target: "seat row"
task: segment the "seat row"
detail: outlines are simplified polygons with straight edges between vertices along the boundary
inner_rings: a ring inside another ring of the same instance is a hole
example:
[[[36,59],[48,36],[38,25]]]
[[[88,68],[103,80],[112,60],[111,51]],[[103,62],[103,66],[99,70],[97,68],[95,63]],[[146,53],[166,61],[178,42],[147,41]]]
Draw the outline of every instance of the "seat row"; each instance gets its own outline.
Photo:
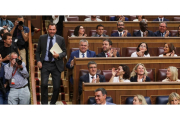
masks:
[[[168,100],[169,96],[157,96],[156,99],[156,104],[167,104],[168,102]],[[127,99],[126,97],[126,101],[125,104],[133,104],[133,98],[135,97],[128,97]],[[95,104],[96,102],[94,97],[89,97],[88,102],[88,104]],[[148,105],[152,104],[151,103],[151,101],[150,97],[144,97]],[[113,103],[113,101],[112,97],[106,97],[106,101],[112,103]]]
[[[178,30],[169,30],[170,34],[171,32],[171,37],[176,36],[178,32]],[[70,29],[69,28],[67,36],[71,36],[74,35],[74,30]],[[89,34],[87,35],[90,36],[94,36],[96,34],[96,30],[90,30]],[[111,34],[116,32],[119,30],[113,30],[112,29]],[[134,29],[133,32],[133,33],[139,31],[138,29]],[[108,35],[107,34],[107,30],[104,30],[104,34]],[[132,36],[132,35],[131,34],[131,36]]]
[[[157,76],[158,74],[157,80],[155,79],[156,77],[155,78],[156,74],[156,69],[152,68],[146,68],[146,69],[148,73],[148,75],[147,75],[150,79],[152,82],[159,82],[165,79],[166,77],[166,75],[167,69],[158,69]],[[110,78],[111,80],[112,74],[112,70],[110,70],[111,68],[108,70],[104,70],[100,71],[102,70],[97,70],[97,74],[100,74],[105,76],[106,83],[107,82],[109,82]],[[80,76],[87,75],[85,74],[89,73],[89,71],[85,69],[81,69],[80,72]],[[178,75],[178,79],[180,79],[180,68],[177,67],[179,76]]]

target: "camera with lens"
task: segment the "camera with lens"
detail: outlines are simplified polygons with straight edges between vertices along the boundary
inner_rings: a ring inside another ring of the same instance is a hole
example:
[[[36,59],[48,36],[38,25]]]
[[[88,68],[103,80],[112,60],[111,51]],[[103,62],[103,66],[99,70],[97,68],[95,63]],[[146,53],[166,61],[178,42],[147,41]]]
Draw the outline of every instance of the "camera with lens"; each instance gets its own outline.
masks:
[[[21,21],[19,21],[18,24],[19,26],[23,26],[24,23]]]
[[[22,64],[22,60],[21,60],[17,58],[15,59],[17,64],[20,65]]]

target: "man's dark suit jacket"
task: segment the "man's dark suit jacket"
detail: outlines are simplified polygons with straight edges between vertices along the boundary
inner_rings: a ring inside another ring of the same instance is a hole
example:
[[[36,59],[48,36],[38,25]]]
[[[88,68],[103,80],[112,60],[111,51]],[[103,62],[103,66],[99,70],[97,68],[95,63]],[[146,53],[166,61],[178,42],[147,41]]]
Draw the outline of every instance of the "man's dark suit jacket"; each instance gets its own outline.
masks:
[[[120,37],[118,31],[113,33],[112,32],[111,36],[118,37]],[[132,36],[131,35],[128,31],[127,36],[128,37]]]
[[[102,52],[97,55],[95,56],[98,57],[106,57],[105,53],[103,52]],[[120,57],[120,55],[118,51],[117,53],[117,57]]]
[[[140,37],[141,37],[141,33],[140,30],[136,32],[134,32],[133,36]],[[148,36],[154,36],[154,33],[152,31],[148,30]]]
[[[130,80],[132,82],[137,82],[137,76],[133,76],[135,77],[131,77]],[[146,78],[145,82],[150,82],[151,81],[149,77],[147,75]]]
[[[110,21],[116,21],[115,16],[113,17],[112,18],[111,16]],[[125,16],[125,21],[129,21],[130,20],[126,17]]]
[[[72,52],[68,61],[66,64],[66,67],[70,69],[72,69],[70,66],[71,60],[75,59],[74,58],[74,57],[79,58],[79,50],[74,51]],[[87,50],[87,57],[96,57],[96,53],[93,51]]]
[[[100,36],[96,33],[95,35],[91,36],[92,37],[98,37]],[[108,35],[104,34],[101,35],[104,37],[110,37]]]
[[[36,58],[37,62],[40,61],[41,61],[41,62],[43,66],[43,61],[45,58],[47,44],[48,34],[44,34],[46,35],[41,35],[38,42],[38,47],[36,51]],[[56,42],[62,50],[63,52],[59,54],[59,58],[58,59],[54,59],[57,67],[60,72],[62,72],[64,70],[63,57],[67,56],[66,55],[66,50],[64,38],[58,35],[55,35],[56,38]],[[41,54],[41,58],[40,56]]]
[[[79,82],[79,95],[83,94],[82,93],[82,82],[89,83],[89,73],[87,73],[87,74],[80,77]],[[104,75],[97,74],[96,73],[96,78],[97,76],[98,75],[99,75],[100,81],[101,82],[107,82],[105,80],[105,76]]]
[[[163,21],[170,21],[168,19],[164,18]],[[159,19],[157,18],[152,21],[159,21]]]
[[[154,35],[158,37],[161,37],[161,32],[160,31],[156,31],[155,33],[154,31]],[[169,31],[169,36],[171,36],[170,32]],[[165,33],[166,33],[166,32],[165,31]]]

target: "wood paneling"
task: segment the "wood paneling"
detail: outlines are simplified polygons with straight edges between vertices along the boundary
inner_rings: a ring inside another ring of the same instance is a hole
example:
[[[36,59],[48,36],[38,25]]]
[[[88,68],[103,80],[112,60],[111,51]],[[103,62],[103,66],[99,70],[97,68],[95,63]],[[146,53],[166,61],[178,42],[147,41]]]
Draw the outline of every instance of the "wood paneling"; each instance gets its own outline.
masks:
[[[180,94],[180,83],[173,83],[175,82],[169,83],[155,82],[151,82],[149,83],[99,83],[95,84],[91,83],[84,83],[83,85],[83,89],[82,96],[83,94],[82,104],[87,104],[88,97],[90,96],[94,96],[94,90],[98,88],[105,88],[107,92],[107,96],[111,96],[113,98],[113,102],[116,104],[125,104],[126,99],[127,97],[131,97],[137,94],[140,94],[144,96],[152,98],[151,99],[151,103],[154,104],[156,103],[156,97],[159,96],[166,96],[172,93],[172,92],[176,92]]]
[[[98,69],[103,70],[108,70],[109,68],[116,67],[120,64],[126,64],[130,68],[130,72],[132,70],[137,63],[142,63],[144,64],[146,68],[154,68],[156,69],[155,74],[155,79],[157,79],[157,77],[158,69],[162,69],[166,68],[170,66],[173,66],[180,67],[180,62],[179,64],[180,58],[180,57],[159,57],[141,58],[133,58],[127,57],[121,58],[122,57],[118,58],[75,58],[74,61],[75,63],[73,71],[73,104],[76,104],[77,102],[78,91],[79,79],[79,73],[80,69],[87,69],[87,65],[89,61],[95,61],[97,64]],[[152,86],[144,87],[145,86],[139,86],[138,88],[141,89],[153,89],[151,88],[155,86]],[[128,89],[137,89],[137,86],[135,88],[131,86],[126,86],[123,88]],[[115,86],[108,86],[113,88],[111,89],[115,89],[117,87]],[[157,85],[156,87],[160,89],[162,87]],[[91,89],[94,90],[94,89],[95,88]],[[155,90],[154,87],[153,90]],[[122,85],[121,87],[123,87]]]

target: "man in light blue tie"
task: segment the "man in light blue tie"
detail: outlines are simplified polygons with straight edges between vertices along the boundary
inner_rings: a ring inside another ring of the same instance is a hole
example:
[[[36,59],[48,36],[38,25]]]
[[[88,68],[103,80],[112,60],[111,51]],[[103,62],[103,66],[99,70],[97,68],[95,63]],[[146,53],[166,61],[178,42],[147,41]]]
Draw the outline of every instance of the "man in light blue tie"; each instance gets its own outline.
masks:
[[[161,22],[159,25],[159,31],[154,32],[154,36],[161,37],[168,37],[172,35],[170,33],[169,30],[167,30],[167,23],[165,22]]]
[[[70,69],[73,69],[74,65],[74,57],[79,58],[95,57],[96,57],[96,53],[94,51],[88,50],[88,45],[89,47],[88,42],[88,41],[84,39],[82,39],[81,41],[80,39],[79,46],[79,50],[77,50],[72,52],[68,61],[66,64],[66,67]],[[73,81],[71,76],[70,81],[72,83],[73,83]]]

